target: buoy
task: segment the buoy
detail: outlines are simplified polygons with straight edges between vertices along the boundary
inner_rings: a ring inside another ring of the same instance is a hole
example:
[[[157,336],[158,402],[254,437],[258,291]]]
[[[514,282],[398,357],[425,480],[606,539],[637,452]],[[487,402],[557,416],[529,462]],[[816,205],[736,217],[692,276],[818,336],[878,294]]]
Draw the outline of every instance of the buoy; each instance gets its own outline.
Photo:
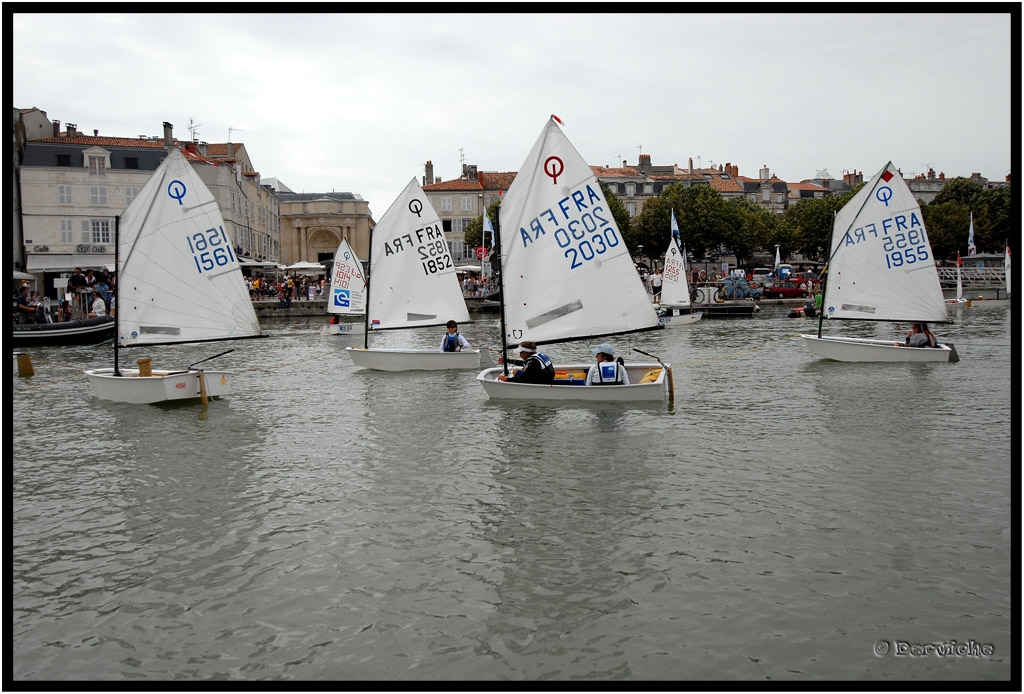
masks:
[[[151,365],[151,358],[140,358],[137,362],[139,372],[139,376],[144,377],[148,377],[152,376]]]
[[[34,376],[35,372],[31,362],[31,357],[27,354],[22,353],[18,355],[18,366],[19,376],[26,377]]]

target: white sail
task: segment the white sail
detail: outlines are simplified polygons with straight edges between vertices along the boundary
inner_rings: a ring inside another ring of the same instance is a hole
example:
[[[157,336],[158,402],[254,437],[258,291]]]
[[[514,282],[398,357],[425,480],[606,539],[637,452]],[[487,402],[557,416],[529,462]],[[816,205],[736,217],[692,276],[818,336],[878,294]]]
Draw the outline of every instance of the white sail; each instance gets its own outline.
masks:
[[[502,299],[504,303],[507,345],[526,339],[541,343],[633,332],[659,326],[658,317],[634,265],[597,180],[592,171],[552,118],[548,121],[505,196],[500,208]]]
[[[367,311],[368,326],[375,329],[405,328],[443,325],[449,320],[469,322],[469,314],[456,273],[440,219],[417,181],[414,177],[385,213],[372,232],[369,279],[370,286]]]
[[[962,268],[962,260],[958,251],[956,284],[956,301],[959,302],[963,299]]]
[[[125,211],[120,223],[119,246],[120,266],[117,271],[117,297],[118,341],[122,345],[200,341],[249,337],[261,334],[259,324],[216,199],[178,147],[173,147],[138,195]]]
[[[660,305],[671,308],[683,308],[691,306],[688,283],[686,277],[684,260],[674,237],[670,237],[669,245],[664,258],[661,299]]]
[[[913,321],[936,322],[948,320],[946,307],[920,207],[898,171],[890,161],[835,216],[823,307],[829,318],[889,321]]]
[[[1005,287],[1008,296],[1012,296],[1011,283],[1011,263],[1010,250],[1008,244],[1005,247],[1004,261],[1005,277]]]
[[[327,313],[332,314],[352,314],[361,315],[365,313],[366,299],[366,281],[361,263],[347,240],[343,238],[336,251],[331,274],[330,295],[328,300]]]

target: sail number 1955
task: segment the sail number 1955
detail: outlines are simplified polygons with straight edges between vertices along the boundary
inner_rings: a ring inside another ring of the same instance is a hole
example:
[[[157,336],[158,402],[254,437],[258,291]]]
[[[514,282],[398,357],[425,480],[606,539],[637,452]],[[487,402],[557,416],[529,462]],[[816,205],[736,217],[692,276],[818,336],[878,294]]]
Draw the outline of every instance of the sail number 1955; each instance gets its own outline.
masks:
[[[909,231],[896,233],[883,239],[883,247],[888,268],[892,269],[925,261],[929,259],[930,255],[926,238],[923,232],[911,228]]]
[[[188,244],[198,271],[201,274],[229,264],[236,261],[233,251],[222,226],[218,226],[204,231],[197,232],[187,237]]]

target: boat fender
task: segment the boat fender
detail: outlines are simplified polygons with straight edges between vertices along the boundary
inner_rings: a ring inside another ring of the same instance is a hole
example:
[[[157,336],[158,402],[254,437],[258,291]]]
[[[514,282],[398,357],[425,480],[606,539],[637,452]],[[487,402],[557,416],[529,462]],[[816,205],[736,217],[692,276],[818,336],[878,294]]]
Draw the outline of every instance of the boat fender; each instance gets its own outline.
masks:
[[[641,384],[646,383],[651,383],[656,382],[662,371],[660,368],[655,368],[650,370],[641,378],[640,382]]]

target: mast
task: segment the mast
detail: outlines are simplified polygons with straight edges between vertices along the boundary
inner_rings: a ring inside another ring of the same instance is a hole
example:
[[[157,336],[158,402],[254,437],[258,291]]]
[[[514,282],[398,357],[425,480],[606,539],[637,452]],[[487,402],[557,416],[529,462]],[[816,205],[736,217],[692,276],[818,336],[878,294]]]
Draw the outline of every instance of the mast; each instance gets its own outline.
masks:
[[[497,249],[498,255],[498,282],[500,325],[500,331],[501,351],[503,372],[507,380],[509,374],[507,359],[504,358],[507,353],[505,336],[506,336],[505,292],[504,281],[504,272],[501,257],[502,244],[500,230],[501,226],[500,222],[501,204],[499,200],[495,210],[494,230],[495,238],[492,250]],[[492,260],[492,273],[494,270],[494,264]]]
[[[821,290],[823,299],[821,309],[818,315],[819,316],[817,337],[820,339],[822,335],[823,320],[825,311],[825,300],[829,270],[829,265],[832,259],[831,252],[827,257],[825,266],[823,270],[824,277],[822,281]],[[833,210],[833,222],[829,240],[829,249],[831,251],[835,229],[836,212]]]
[[[120,268],[119,221],[121,216],[115,215],[115,277],[114,300],[114,330],[115,334],[114,341],[114,376],[121,376],[118,359],[119,353],[119,316],[121,308],[120,293],[121,279],[119,275]]]
[[[370,311],[371,307],[370,296],[371,286],[370,279],[372,272],[372,268],[373,228],[371,227],[369,234],[369,246],[366,273],[366,307],[364,313],[364,349],[368,349],[368,337],[370,325]],[[356,260],[358,263],[358,256]]]

